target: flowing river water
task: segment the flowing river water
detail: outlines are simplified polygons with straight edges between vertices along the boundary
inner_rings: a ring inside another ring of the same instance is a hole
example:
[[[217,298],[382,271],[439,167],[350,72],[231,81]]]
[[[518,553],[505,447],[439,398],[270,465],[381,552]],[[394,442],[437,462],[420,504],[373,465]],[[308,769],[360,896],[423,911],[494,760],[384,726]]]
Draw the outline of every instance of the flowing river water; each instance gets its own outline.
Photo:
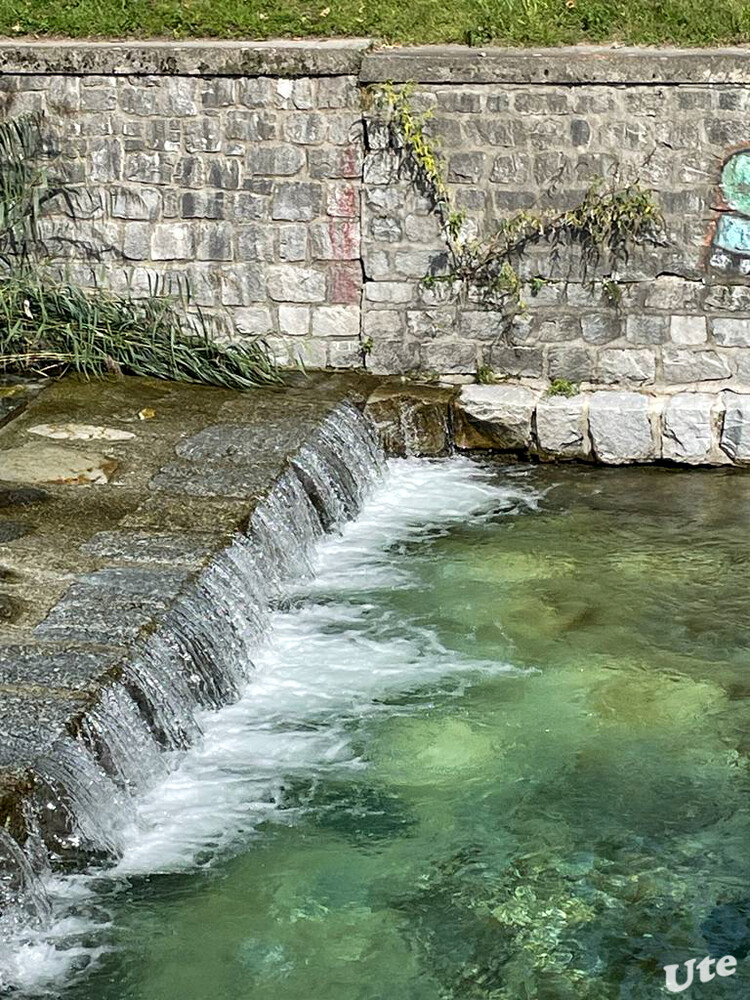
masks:
[[[68,1000],[644,1000],[665,994],[662,966],[708,955],[738,957],[737,975],[694,986],[690,994],[725,1000],[749,995],[745,957],[750,951],[750,480],[735,472],[493,465],[455,459],[390,461],[355,519],[316,544],[306,572],[277,599],[249,681],[234,705],[200,715],[200,740],[153,780],[118,836],[120,859],[113,865],[47,880],[47,918],[15,929],[0,952],[0,980],[13,997],[46,995]]]

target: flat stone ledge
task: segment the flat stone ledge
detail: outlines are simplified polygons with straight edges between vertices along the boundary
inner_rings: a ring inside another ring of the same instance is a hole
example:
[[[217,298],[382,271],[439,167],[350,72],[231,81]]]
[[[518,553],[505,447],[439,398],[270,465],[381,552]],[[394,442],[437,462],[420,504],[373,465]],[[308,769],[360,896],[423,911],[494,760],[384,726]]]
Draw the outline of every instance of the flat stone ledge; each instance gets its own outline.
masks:
[[[396,83],[412,82],[430,84],[537,84],[542,85],[571,84],[708,85],[745,84],[750,82],[750,48],[732,48],[705,50],[685,50],[598,46],[580,46],[538,50],[491,48],[469,48],[455,45],[375,50],[365,53],[359,80],[363,84],[390,81]]]
[[[365,51],[372,45],[368,39],[336,39],[315,41],[284,40],[261,42],[246,42],[201,40],[176,42],[154,41],[45,41],[0,43],[0,74],[148,76],[262,76],[285,77],[358,75]]]

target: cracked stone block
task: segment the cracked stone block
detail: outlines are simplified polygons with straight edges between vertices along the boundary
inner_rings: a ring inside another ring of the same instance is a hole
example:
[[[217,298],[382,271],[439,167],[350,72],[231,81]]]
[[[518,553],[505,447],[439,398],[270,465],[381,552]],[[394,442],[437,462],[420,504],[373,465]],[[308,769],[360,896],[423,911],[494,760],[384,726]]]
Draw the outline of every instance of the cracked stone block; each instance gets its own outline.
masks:
[[[634,392],[598,391],[591,395],[589,406],[589,428],[594,453],[597,459],[606,464],[621,464],[652,461],[658,457],[650,416],[650,400],[648,396]]]
[[[718,441],[718,427],[723,411],[722,398],[714,394],[702,393],[680,393],[667,398],[662,417],[662,458],[689,464],[710,464],[716,461]]]
[[[750,318],[718,318],[713,320],[713,339],[717,345],[727,347],[750,347]]]
[[[662,354],[663,373],[665,382],[669,384],[675,384],[727,379],[731,377],[732,371],[728,358],[712,350],[696,350],[669,348],[664,348]]]
[[[537,404],[535,418],[536,437],[539,450],[543,455],[552,458],[587,459],[591,453],[591,443],[588,431],[588,395],[580,394],[572,397],[556,396],[543,396]]]

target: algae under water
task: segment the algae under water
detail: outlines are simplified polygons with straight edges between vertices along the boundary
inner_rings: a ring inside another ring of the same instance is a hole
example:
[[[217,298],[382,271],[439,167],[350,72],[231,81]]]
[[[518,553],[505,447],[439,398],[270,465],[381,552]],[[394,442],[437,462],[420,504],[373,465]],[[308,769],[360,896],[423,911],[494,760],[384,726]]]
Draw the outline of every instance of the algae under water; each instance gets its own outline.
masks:
[[[304,582],[275,615],[273,636],[242,702],[218,713],[203,741],[141,809],[141,829],[114,873],[93,874],[50,948],[80,956],[54,991],[65,1000],[480,1000],[642,1000],[665,994],[663,964],[732,953],[741,961],[734,977],[692,987],[709,998],[746,996],[750,945],[750,551],[750,480],[736,472],[495,466],[455,461],[392,463],[385,483],[357,521],[319,557],[317,578]]]

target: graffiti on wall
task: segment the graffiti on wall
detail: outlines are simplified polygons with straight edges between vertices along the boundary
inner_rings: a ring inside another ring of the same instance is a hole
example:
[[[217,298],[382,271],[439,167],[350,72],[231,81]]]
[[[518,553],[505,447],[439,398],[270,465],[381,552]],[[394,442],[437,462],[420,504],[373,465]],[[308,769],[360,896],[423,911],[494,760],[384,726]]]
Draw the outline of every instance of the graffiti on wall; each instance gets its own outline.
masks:
[[[721,202],[711,241],[712,249],[710,262],[713,267],[750,276],[750,147],[734,151],[724,162],[720,177]]]

